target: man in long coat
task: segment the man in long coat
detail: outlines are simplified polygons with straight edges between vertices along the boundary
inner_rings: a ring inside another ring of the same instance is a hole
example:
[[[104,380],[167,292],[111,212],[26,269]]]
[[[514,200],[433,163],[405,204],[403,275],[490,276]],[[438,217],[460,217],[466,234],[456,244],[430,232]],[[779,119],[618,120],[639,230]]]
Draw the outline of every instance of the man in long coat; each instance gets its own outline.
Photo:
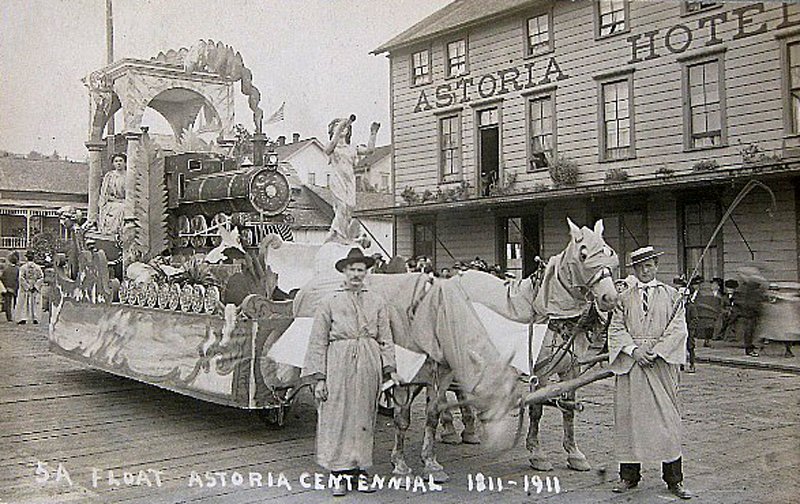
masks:
[[[365,288],[363,282],[367,270],[375,261],[354,247],[346,257],[336,262],[336,269],[346,275],[343,286],[323,300],[315,316],[304,365],[304,374],[316,378],[315,397],[318,403],[316,458],[319,464],[336,475],[345,475],[365,480],[365,470],[372,465],[372,461],[377,403],[384,377],[390,376],[397,383],[394,347],[385,303],[381,297]],[[348,488],[343,484],[332,488],[334,495],[344,495]],[[375,488],[358,485],[360,491],[374,491]]]
[[[19,268],[18,295],[16,309],[18,324],[25,324],[29,319],[34,324],[39,324],[36,315],[41,287],[41,281],[44,275],[41,267],[34,262],[35,254],[30,250],[25,253],[27,261]]]
[[[685,500],[693,496],[683,488],[681,440],[681,423],[677,399],[679,366],[686,363],[687,331],[684,308],[679,294],[674,288],[656,280],[659,253],[651,247],[644,247],[632,252],[629,266],[633,266],[635,279],[631,279],[629,288],[620,294],[618,307],[614,310],[609,329],[609,366],[615,373],[615,442],[620,465],[620,482],[613,492],[623,493],[636,487],[640,481],[641,462],[661,462],[663,478],[670,492]]]
[[[10,322],[13,320],[13,312],[17,295],[19,278],[18,255],[16,251],[8,256],[8,263],[2,273],[0,278],[6,290],[2,295],[3,299],[3,305],[7,320]]]

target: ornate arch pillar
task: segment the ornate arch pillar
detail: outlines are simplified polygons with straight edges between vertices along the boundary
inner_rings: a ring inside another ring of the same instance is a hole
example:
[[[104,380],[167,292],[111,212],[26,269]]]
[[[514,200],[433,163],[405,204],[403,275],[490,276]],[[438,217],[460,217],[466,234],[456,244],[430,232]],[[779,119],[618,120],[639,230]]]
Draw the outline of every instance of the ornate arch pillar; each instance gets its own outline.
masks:
[[[90,141],[84,143],[89,152],[88,165],[89,163],[88,210],[87,220],[91,222],[97,222],[98,212],[98,203],[102,177],[102,163],[106,147],[106,143],[102,141]]]

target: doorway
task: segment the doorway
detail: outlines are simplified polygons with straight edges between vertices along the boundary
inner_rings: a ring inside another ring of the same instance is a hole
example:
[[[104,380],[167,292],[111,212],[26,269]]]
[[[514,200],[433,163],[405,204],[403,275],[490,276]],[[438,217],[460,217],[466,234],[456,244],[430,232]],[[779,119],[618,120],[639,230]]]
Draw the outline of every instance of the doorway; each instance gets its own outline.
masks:
[[[499,116],[497,107],[478,111],[478,131],[480,179],[480,193],[483,197],[493,195],[500,180],[499,168],[500,164],[499,155],[499,141],[500,137],[499,130]]]
[[[535,272],[538,266],[536,258],[541,256],[539,216],[535,214],[533,215],[501,217],[499,222],[500,232],[499,255],[500,263],[506,273],[512,273],[516,279],[525,278]]]

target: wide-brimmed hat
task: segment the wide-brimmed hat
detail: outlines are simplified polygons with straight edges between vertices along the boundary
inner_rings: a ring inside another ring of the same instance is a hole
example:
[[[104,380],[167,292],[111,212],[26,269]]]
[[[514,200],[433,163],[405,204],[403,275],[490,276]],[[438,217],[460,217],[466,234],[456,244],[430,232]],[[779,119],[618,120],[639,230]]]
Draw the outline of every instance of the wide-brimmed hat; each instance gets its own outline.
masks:
[[[335,267],[339,272],[343,272],[345,267],[351,264],[358,263],[364,263],[367,269],[374,265],[375,260],[371,257],[365,256],[359,248],[353,247],[348,253],[346,257],[339,260],[335,263]]]
[[[644,261],[655,258],[663,254],[663,252],[657,251],[651,246],[645,246],[631,252],[630,257],[630,261],[626,266],[630,267],[638,263],[644,262]]]

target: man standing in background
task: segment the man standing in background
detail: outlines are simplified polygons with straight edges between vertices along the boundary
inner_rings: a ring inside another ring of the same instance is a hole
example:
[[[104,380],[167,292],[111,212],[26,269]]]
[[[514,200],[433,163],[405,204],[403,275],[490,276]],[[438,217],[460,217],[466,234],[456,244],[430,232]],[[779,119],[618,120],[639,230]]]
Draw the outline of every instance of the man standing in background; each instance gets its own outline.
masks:
[[[13,320],[12,314],[16,300],[18,287],[18,283],[19,269],[18,265],[19,259],[18,253],[15,251],[8,256],[8,262],[0,278],[6,290],[3,294],[3,305],[7,320],[9,322]]]
[[[17,307],[16,309],[18,324],[24,324],[30,319],[34,325],[38,323],[36,312],[43,274],[41,267],[34,262],[35,255],[33,250],[26,251],[26,261],[19,269],[19,286]]]

